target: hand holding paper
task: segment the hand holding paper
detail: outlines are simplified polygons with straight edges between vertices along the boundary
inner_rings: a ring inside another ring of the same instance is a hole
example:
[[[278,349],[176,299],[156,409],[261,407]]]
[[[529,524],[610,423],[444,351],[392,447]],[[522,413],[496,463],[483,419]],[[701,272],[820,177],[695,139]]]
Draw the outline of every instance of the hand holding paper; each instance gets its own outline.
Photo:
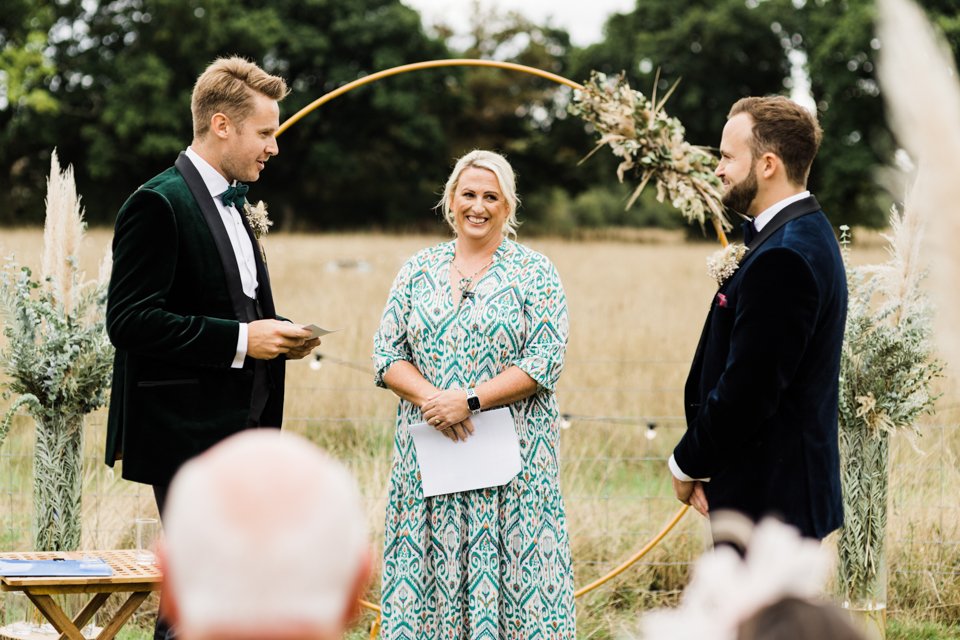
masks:
[[[520,472],[522,464],[519,442],[509,408],[500,408],[471,416],[475,433],[465,441],[455,443],[426,423],[412,424],[409,428],[416,450],[424,497],[504,485]]]

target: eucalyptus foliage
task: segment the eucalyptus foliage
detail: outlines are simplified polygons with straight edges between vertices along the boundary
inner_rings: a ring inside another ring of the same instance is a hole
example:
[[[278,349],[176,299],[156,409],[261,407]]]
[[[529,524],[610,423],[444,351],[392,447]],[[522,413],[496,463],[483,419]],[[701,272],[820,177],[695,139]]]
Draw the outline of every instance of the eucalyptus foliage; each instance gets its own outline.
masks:
[[[75,193],[71,169],[61,175],[55,153],[47,203],[47,218],[44,245],[44,277],[36,278],[28,267],[18,265],[11,256],[0,273],[0,313],[6,345],[0,352],[0,365],[5,375],[4,399],[14,399],[0,425],[0,447],[6,437],[15,412],[24,407],[36,422],[34,466],[35,549],[44,550],[74,550],[80,545],[83,424],[84,416],[103,405],[112,370],[113,349],[105,331],[106,276],[102,272],[99,281],[85,283],[76,258],[83,232],[82,214]]]
[[[845,522],[838,540],[840,593],[851,606],[870,608],[885,605],[884,560],[889,478],[889,440],[892,433],[901,432],[914,439],[920,435],[916,421],[923,412],[932,413],[936,396],[930,388],[942,370],[942,363],[934,356],[932,310],[918,283],[927,275],[918,265],[919,230],[894,209],[891,217],[890,260],[881,266],[848,267],[849,304],[841,364],[839,410],[839,430]],[[842,227],[845,258],[849,251],[849,231]]]

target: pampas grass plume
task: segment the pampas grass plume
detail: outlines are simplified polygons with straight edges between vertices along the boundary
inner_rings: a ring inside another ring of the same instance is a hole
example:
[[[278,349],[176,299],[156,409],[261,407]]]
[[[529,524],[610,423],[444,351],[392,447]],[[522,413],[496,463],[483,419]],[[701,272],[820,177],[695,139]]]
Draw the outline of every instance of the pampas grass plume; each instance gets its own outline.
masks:
[[[956,179],[960,166],[960,87],[953,57],[947,44],[912,0],[879,0],[878,33],[881,43],[878,71],[878,80],[887,103],[889,120],[897,138],[918,165],[918,176],[908,193],[902,218],[893,222],[892,249],[899,262],[898,274],[884,274],[889,285],[899,278],[899,300],[907,300],[920,271],[917,264],[920,253],[919,229],[923,222],[930,226],[922,251],[931,264],[931,287],[938,307],[936,336],[947,361],[960,364],[960,305],[950,304],[960,275],[960,257],[955,246],[960,235],[960,216],[955,209],[960,199],[960,182]]]
[[[61,171],[57,153],[54,149],[51,158],[51,170],[47,183],[46,210],[43,248],[41,260],[41,279],[51,288],[55,299],[64,309],[67,314],[71,313],[76,302],[77,288],[82,277],[77,271],[79,252],[83,237],[85,225],[80,200],[77,194],[72,165]]]

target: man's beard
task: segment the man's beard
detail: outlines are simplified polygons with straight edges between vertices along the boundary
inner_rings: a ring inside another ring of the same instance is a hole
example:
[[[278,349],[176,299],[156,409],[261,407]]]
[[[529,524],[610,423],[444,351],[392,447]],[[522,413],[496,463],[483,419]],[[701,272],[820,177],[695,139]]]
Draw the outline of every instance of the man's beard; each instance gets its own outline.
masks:
[[[747,177],[740,182],[731,186],[727,192],[723,195],[722,202],[725,206],[738,213],[745,215],[756,197],[758,190],[758,181],[756,176],[755,169],[751,169]]]

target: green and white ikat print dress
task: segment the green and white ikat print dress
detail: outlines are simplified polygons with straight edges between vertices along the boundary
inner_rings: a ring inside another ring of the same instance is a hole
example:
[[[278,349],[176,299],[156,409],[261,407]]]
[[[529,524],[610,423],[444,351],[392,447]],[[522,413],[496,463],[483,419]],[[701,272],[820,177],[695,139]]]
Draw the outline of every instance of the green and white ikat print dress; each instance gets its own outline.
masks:
[[[415,451],[407,426],[422,421],[420,409],[406,400],[399,401],[393,462],[386,513],[382,591],[382,638],[393,640],[464,639],[510,639],[523,640],[574,639],[575,615],[570,548],[558,469],[559,413],[554,389],[562,369],[569,324],[564,292],[556,270],[547,257],[506,238],[497,250],[491,267],[459,307],[460,295],[451,292],[449,272],[454,254],[454,241],[420,251],[402,267],[394,282],[375,341],[376,384],[384,387],[383,374],[394,360],[408,360],[438,389],[474,387],[515,364],[539,383],[536,394],[509,406],[520,441],[523,465],[518,477],[501,487],[423,498]]]

